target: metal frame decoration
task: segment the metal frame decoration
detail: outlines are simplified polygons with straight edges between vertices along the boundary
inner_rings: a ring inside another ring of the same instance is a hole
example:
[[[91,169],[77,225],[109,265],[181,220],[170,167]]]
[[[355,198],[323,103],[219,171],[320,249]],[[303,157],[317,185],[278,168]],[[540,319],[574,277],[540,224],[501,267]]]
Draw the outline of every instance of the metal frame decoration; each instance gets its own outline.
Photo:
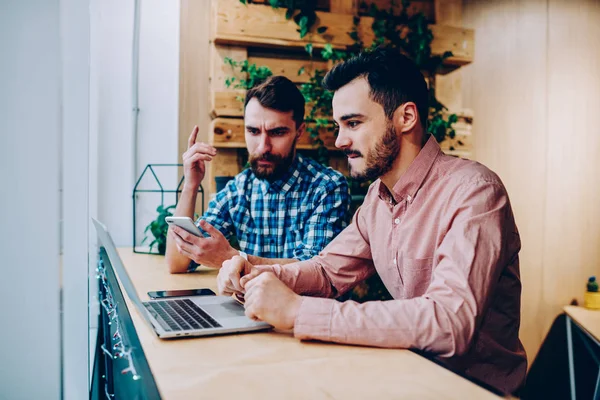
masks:
[[[165,189],[157,175],[154,168],[159,167],[182,167],[184,164],[147,164],[137,181],[134,187],[132,195],[133,211],[133,252],[140,254],[158,254],[160,253],[149,251],[140,251],[136,250],[136,195],[139,193],[161,193],[161,200],[160,205],[164,206],[164,193],[175,193],[175,204],[178,205],[179,193],[181,193],[181,188],[185,178],[183,175],[178,184],[175,190],[171,189]],[[151,173],[159,189],[138,189],[139,186],[148,170]],[[201,193],[202,203],[202,211],[205,207],[204,191],[202,185],[199,185],[198,189],[198,193]]]

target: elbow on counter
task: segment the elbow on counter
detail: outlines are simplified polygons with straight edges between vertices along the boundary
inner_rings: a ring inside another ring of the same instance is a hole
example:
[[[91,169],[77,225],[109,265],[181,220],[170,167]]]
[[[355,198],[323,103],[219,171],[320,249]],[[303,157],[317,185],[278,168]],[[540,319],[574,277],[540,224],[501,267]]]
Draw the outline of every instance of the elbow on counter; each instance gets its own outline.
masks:
[[[170,274],[179,274],[188,272],[188,268],[189,262],[185,264],[178,261],[181,261],[169,256],[168,251],[165,256],[165,260]]]
[[[439,329],[444,340],[437,340],[432,343],[431,350],[437,353],[442,357],[447,358],[465,355],[470,349],[473,342],[476,322],[476,315],[468,310],[462,309],[457,312],[453,312],[443,309],[440,312]]]

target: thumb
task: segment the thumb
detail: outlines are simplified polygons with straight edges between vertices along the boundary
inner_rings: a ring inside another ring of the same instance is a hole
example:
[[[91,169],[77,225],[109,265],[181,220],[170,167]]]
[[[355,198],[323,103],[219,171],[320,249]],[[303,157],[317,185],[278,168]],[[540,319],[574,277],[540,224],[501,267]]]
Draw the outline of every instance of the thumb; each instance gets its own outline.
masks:
[[[212,225],[206,221],[205,220],[201,220],[199,224],[201,228],[207,232],[211,237],[215,238],[224,237],[224,235],[217,229]]]

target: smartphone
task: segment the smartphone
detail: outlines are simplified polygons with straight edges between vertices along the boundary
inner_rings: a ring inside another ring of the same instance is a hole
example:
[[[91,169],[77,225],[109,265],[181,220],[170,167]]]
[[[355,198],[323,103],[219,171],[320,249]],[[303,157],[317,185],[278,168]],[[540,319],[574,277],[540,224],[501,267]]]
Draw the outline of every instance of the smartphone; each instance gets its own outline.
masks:
[[[164,218],[168,225],[175,225],[198,237],[204,237],[204,235],[194,223],[190,217],[185,217],[169,216]]]
[[[215,292],[210,289],[206,288],[200,289],[173,290],[152,291],[148,292],[148,296],[153,299],[172,297],[195,296],[212,296],[216,295]]]

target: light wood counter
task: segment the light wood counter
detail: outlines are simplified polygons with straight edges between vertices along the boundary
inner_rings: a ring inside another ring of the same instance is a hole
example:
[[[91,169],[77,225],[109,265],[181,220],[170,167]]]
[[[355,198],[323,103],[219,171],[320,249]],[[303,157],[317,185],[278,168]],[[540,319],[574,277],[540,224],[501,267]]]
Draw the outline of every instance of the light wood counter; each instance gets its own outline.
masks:
[[[129,300],[121,287],[147,359],[163,399],[235,398],[286,399],[371,399],[498,399],[495,395],[426,359],[407,350],[394,350],[300,341],[287,332],[253,333],[213,337],[160,340],[147,326]],[[216,279],[217,271],[202,267],[196,273],[175,275],[169,274],[162,256],[136,254],[128,249],[119,249],[119,253],[142,300],[148,300],[147,292],[153,290],[199,288],[208,287],[216,291]]]
[[[600,310],[592,310],[577,306],[565,306],[564,309],[568,316],[572,318],[575,322],[592,336],[598,341],[600,341]]]

